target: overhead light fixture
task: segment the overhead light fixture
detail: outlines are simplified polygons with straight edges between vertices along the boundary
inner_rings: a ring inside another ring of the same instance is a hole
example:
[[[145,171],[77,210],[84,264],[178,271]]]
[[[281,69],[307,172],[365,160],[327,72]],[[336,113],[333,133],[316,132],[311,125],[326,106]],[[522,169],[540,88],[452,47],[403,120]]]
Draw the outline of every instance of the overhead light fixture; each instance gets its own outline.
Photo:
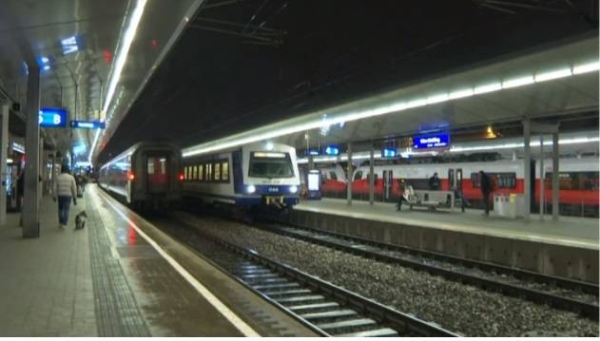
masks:
[[[396,95],[385,94],[379,97],[381,101],[361,101],[327,109],[327,119],[323,120],[322,115],[318,115],[319,118],[308,118],[314,114],[307,114],[306,118],[280,122],[273,125],[234,135],[216,141],[200,144],[183,149],[183,158],[230,148],[266,139],[270,139],[294,133],[323,128],[326,132],[328,127],[339,123],[352,121],[401,111],[409,109],[461,98],[522,86],[569,76],[599,70],[599,62],[575,65],[572,69],[564,69],[532,75],[506,79],[507,80],[478,85],[473,88],[465,88],[453,91],[447,94],[441,93],[427,97],[417,98],[408,101]],[[369,108],[369,104],[375,102],[377,106],[373,105]]]
[[[599,60],[594,62],[584,64],[576,65],[573,68],[573,74],[577,75],[580,74],[596,71],[600,69],[600,64]]]
[[[448,94],[444,93],[445,94],[440,94],[431,96],[427,98],[427,104],[433,104],[442,102],[447,101],[449,97]]]
[[[502,89],[502,86],[500,82],[496,82],[494,83],[488,84],[475,87],[473,93],[477,95],[480,94],[487,93],[500,90]]]
[[[560,78],[567,77],[572,75],[571,69],[570,68],[566,68],[564,69],[543,73],[535,75],[535,82],[541,82]]]
[[[104,103],[103,112],[107,114],[124,66],[128,57],[128,53],[134,38],[148,0],[137,0],[137,2],[127,26],[118,44],[119,50],[112,69],[111,76]],[[89,158],[90,162],[96,147],[100,131],[97,131],[90,153]]]
[[[515,78],[507,80],[505,80],[502,84],[503,89],[513,88],[516,87],[531,84],[535,83],[534,82],[534,77],[532,76],[527,76],[525,77]]]
[[[464,89],[452,92],[449,95],[449,99],[457,99],[462,98],[469,97],[473,95],[473,90],[469,88],[470,89]]]

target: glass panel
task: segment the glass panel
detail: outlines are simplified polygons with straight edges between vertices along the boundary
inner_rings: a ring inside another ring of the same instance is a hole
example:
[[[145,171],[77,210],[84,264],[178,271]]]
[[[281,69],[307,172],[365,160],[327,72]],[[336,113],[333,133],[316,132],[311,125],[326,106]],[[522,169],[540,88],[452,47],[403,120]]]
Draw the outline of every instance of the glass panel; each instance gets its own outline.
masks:
[[[292,162],[288,153],[253,152],[250,157],[249,172],[250,177],[281,178],[289,178],[294,177]]]
[[[221,164],[217,163],[215,164],[214,165],[214,180],[216,181],[220,181],[221,179],[221,174],[220,165]]]
[[[221,165],[222,176],[222,180],[227,181],[229,180],[229,175],[228,162],[223,162]]]

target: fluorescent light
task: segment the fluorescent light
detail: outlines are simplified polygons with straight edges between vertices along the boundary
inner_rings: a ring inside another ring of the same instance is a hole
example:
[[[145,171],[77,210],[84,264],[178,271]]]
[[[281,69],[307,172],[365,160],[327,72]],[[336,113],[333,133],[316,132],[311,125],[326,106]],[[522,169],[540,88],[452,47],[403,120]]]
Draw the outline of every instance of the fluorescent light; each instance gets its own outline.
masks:
[[[407,102],[409,103],[406,103],[405,109],[413,108],[417,107],[424,106],[427,104],[427,100],[424,98],[419,98],[421,99],[417,99]]]
[[[452,92],[449,95],[449,99],[455,99],[469,97],[473,95],[473,90],[469,88],[470,89],[464,89]]]
[[[579,74],[596,71],[600,69],[600,62],[596,61],[595,62],[584,64],[577,65],[573,67],[573,74],[577,75]]]
[[[44,71],[49,71],[51,67],[48,65],[44,65],[43,68]]]
[[[539,74],[535,76],[535,82],[541,82],[549,80],[561,78],[571,76],[572,74],[570,68],[566,68],[564,69],[558,70]]]
[[[119,42],[119,46],[120,48],[114,63],[110,81],[104,104],[103,111],[106,115],[108,113],[108,109],[120,78],[122,71],[127,59],[129,50],[133,41],[147,2],[147,0],[137,0],[136,6],[133,12],[128,25],[125,30]],[[91,162],[91,159],[96,147],[99,135],[99,131],[97,131],[94,142],[90,151],[89,161]]]
[[[431,96],[427,98],[427,104],[433,104],[443,102],[448,100],[448,94],[444,93],[445,94],[440,94]]]
[[[106,97],[103,110],[106,112],[110,104],[123,69],[128,57],[128,53],[134,38],[146,4],[148,0],[138,0],[128,25],[125,30],[120,43],[119,41],[120,48],[116,58]]]
[[[502,86],[504,89],[516,87],[530,84],[534,83],[534,79],[533,76],[527,76],[525,77],[515,78],[507,80],[503,82]]]
[[[500,90],[502,89],[502,86],[500,82],[495,82],[497,83],[493,83],[480,86],[476,87],[475,88],[473,92],[475,94],[480,94],[487,93]]]

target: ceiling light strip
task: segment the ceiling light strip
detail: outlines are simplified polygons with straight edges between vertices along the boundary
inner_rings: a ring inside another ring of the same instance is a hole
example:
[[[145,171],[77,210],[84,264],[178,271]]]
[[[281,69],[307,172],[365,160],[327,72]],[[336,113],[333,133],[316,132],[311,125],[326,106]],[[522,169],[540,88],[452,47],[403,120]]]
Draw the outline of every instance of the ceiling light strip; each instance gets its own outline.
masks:
[[[136,4],[128,24],[124,31],[119,43],[119,49],[113,67],[104,103],[103,111],[106,117],[108,108],[109,108],[124,67],[128,58],[128,53],[134,38],[148,0],[137,0]],[[99,136],[99,131],[97,131],[91,150],[90,148],[89,160],[90,163],[95,150]]]

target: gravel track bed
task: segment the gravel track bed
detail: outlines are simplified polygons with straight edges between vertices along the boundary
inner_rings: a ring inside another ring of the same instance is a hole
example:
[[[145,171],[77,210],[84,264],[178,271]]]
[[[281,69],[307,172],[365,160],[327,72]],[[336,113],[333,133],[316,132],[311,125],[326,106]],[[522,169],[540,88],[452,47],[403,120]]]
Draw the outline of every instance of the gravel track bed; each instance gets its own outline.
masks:
[[[598,299],[596,296],[575,290],[561,288],[553,285],[522,280],[509,275],[499,274],[455,264],[448,262],[425,258],[399,251],[387,250],[381,249],[381,253],[390,256],[410,260],[415,262],[438,267],[461,273],[477,276],[483,278],[527,288],[529,289],[541,291],[559,296],[577,300],[588,303],[598,305]],[[325,235],[321,233],[306,232],[304,235],[314,237],[319,237]]]
[[[468,336],[598,336],[598,322],[580,317],[576,314],[493,293],[399,266],[381,263],[316,245],[256,229],[237,223],[210,218],[194,218],[196,226],[200,226],[202,230],[237,245],[253,249],[265,256],[280,261],[325,280],[406,313],[411,313],[423,320],[436,322],[446,329]],[[185,216],[183,221],[189,221],[189,216]]]

